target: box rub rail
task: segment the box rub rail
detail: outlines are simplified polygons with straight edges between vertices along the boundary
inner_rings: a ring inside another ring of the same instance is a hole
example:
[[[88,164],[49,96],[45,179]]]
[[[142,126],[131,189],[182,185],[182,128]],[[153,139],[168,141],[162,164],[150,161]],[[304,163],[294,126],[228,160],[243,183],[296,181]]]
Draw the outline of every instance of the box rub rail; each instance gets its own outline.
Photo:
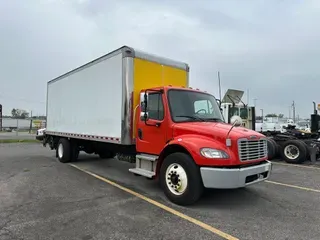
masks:
[[[251,161],[267,157],[267,140],[265,139],[259,139],[249,140],[245,138],[243,138],[238,140],[238,149],[239,157],[240,161]]]
[[[117,143],[121,143],[121,138],[112,137],[106,136],[100,136],[84,134],[80,134],[70,133],[60,132],[46,131],[45,134],[48,135],[52,135],[64,137],[70,137],[80,139],[97,141],[104,142]]]

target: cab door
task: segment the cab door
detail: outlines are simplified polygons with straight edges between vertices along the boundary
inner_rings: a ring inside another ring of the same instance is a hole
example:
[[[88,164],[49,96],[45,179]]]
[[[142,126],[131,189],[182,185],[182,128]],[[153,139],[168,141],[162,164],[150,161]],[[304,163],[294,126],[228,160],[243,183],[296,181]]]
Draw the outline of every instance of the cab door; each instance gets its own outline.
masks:
[[[166,114],[164,106],[164,94],[159,92],[148,92],[147,110],[148,118],[145,122],[143,115],[144,113],[141,107],[141,118],[139,115],[138,120],[136,138],[136,144],[137,152],[149,154],[159,155],[166,143],[166,129],[167,125],[166,118]]]

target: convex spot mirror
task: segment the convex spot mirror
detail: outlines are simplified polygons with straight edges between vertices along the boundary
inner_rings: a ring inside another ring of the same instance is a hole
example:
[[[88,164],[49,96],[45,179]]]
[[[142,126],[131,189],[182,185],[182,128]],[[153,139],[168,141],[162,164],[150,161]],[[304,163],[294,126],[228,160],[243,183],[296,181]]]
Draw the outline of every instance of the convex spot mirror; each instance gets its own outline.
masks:
[[[216,99],[218,105],[221,113],[223,112],[223,110],[221,106],[221,100],[220,99]]]
[[[231,124],[237,127],[242,125],[242,120],[240,116],[235,115],[231,117],[230,122]]]

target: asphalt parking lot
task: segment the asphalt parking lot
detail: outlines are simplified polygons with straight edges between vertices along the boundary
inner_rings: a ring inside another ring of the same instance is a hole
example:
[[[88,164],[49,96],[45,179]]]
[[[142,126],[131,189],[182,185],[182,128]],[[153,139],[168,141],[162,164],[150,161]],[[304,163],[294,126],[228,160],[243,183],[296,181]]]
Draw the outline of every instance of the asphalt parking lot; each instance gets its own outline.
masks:
[[[270,181],[239,190],[209,190],[196,206],[180,207],[169,202],[163,195],[156,182],[132,175],[127,171],[130,164],[110,159],[101,160],[95,156],[81,155],[80,160],[72,165],[59,163],[54,157],[54,152],[37,144],[0,144],[0,239],[79,239],[83,240],[98,239],[217,239],[237,239],[254,240],[261,239],[320,240],[320,230],[320,167],[311,165],[295,166],[275,163]]]

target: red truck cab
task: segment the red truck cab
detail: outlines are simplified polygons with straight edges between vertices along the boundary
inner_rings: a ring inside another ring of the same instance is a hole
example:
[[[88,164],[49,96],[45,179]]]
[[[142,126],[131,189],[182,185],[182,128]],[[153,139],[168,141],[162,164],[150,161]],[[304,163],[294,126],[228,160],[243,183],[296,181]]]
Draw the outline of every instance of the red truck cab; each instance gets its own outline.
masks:
[[[181,88],[169,86],[142,90],[140,94],[140,105],[135,110],[135,136],[137,156],[136,167],[129,170],[133,173],[151,178],[159,178],[162,187],[167,197],[173,202],[183,205],[192,204],[200,198],[204,188],[213,188],[222,189],[241,188],[251,184],[260,182],[269,178],[271,170],[271,162],[267,160],[267,142],[265,136],[257,132],[241,127],[237,124],[226,124],[216,99],[212,94],[189,88]]]

